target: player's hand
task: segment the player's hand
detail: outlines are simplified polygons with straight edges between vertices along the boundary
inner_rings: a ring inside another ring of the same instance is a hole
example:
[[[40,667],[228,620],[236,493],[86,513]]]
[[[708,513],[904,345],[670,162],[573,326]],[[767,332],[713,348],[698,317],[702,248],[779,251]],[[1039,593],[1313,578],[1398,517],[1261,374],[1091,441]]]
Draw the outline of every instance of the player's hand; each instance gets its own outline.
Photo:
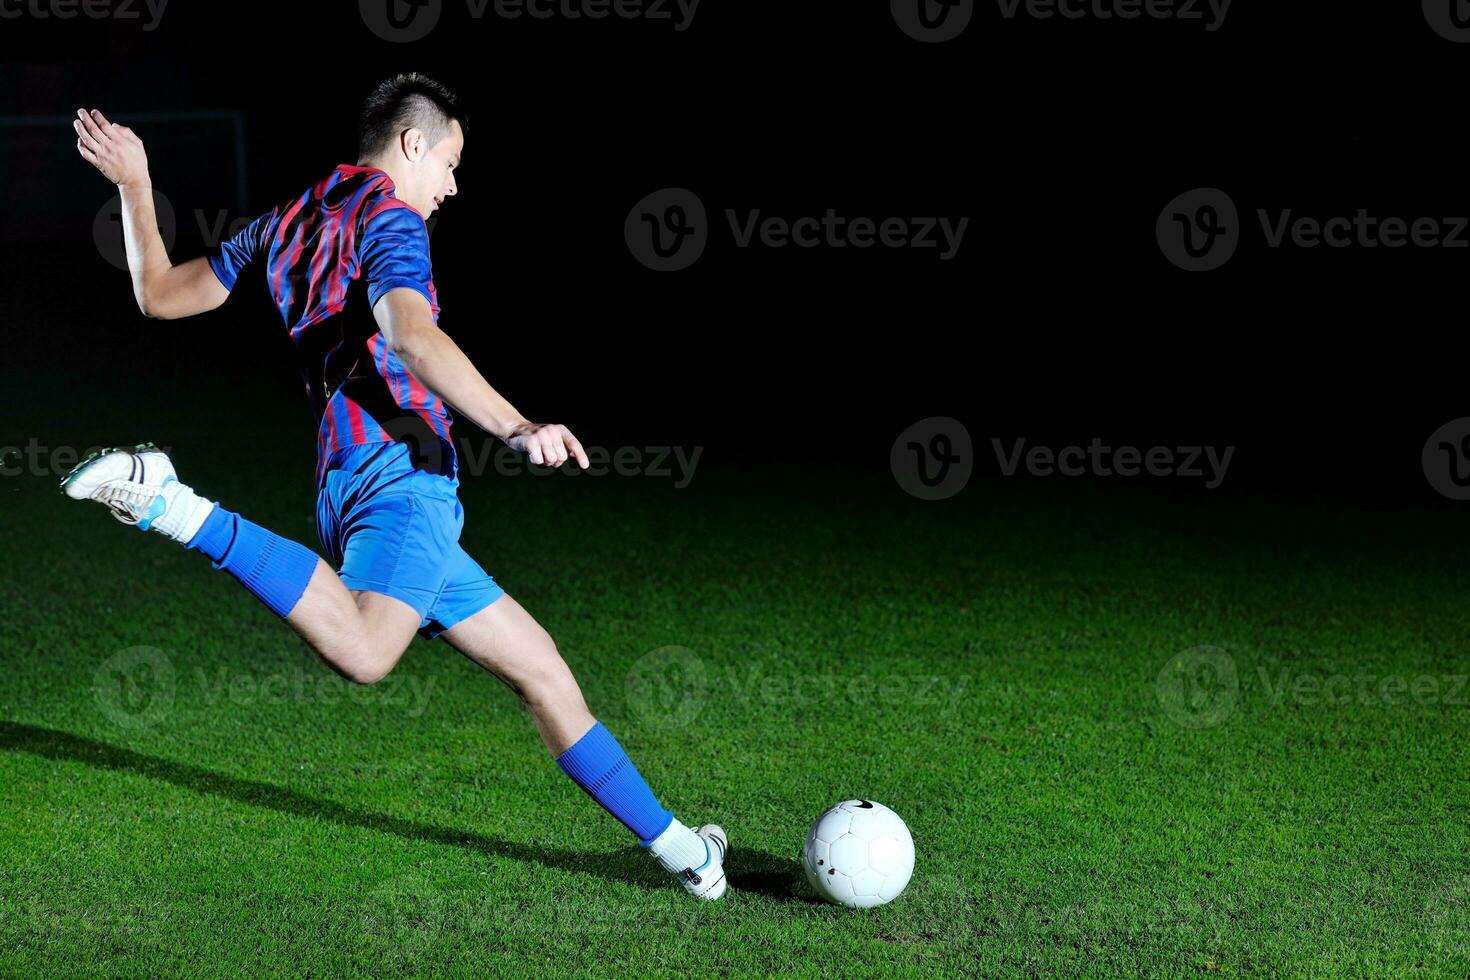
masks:
[[[591,465],[581,444],[565,426],[557,424],[542,424],[527,422],[514,427],[506,441],[511,448],[527,453],[534,464],[558,467],[574,456],[582,470]]]
[[[109,122],[99,110],[79,109],[72,126],[78,135],[77,144],[78,153],[118,187],[135,186],[148,186],[150,182],[146,153],[141,139],[128,127]]]

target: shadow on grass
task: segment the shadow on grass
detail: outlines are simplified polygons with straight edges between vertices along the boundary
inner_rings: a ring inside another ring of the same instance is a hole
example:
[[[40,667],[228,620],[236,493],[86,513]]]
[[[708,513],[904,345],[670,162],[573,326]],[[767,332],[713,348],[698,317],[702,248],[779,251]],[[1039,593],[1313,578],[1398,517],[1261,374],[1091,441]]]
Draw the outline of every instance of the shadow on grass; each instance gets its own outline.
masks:
[[[794,858],[785,858],[763,852],[741,851],[736,847],[732,847],[734,858],[729,872],[731,889],[761,895],[778,901],[822,904],[804,879],[799,861]]]
[[[652,885],[666,880],[634,854],[592,854],[519,843],[349,807],[329,800],[322,800],[266,783],[232,777],[182,763],[168,761],[63,732],[12,722],[0,722],[0,750],[24,752],[50,759],[74,761],[100,768],[139,774],[164,781],[201,793],[278,811],[282,813],[395,835],[406,839],[443,844],[573,872],[592,874],[617,882]]]

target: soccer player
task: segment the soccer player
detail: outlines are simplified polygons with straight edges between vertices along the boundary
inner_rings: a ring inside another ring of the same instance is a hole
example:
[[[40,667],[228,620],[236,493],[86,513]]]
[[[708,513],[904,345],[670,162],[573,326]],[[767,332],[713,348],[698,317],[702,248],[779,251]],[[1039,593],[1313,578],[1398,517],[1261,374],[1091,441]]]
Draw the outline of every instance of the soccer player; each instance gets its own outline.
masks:
[[[61,483],[67,496],[104,503],[121,522],[168,537],[207,556],[289,624],[329,666],[353,682],[372,684],[390,672],[415,634],[444,640],[517,691],[560,769],[639,838],[642,845],[697,898],[718,900],[725,892],[726,834],[715,824],[690,830],[660,804],[618,742],[589,711],[577,682],[547,632],[458,544],[463,522],[450,407],[540,465],[589,464],[583,448],[566,426],[528,422],[491,386],[440,326],[425,219],[453,195],[468,122],[455,95],[433,79],[406,73],[380,83],[361,107],[357,164],[340,165],[301,194],[263,214],[211,254],[174,266],[157,231],[145,146],[137,135],[95,110],[79,110],[74,124],[79,154],[119,187],[128,262],[136,300],[145,317],[172,320],[219,308],[247,270],[261,277],[300,356],[308,395],[319,419],[317,528],[329,564],[306,547],[268,531],[180,483],[170,458],[150,445],[103,451],[77,465]]]

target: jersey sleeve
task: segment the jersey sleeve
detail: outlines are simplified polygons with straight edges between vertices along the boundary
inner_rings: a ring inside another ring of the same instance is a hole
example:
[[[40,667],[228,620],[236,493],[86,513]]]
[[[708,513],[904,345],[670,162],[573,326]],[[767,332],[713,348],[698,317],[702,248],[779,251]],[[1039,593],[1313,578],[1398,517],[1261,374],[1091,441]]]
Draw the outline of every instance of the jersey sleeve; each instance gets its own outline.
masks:
[[[208,260],[217,278],[227,290],[233,290],[241,272],[259,256],[265,231],[274,215],[274,210],[257,218],[235,235],[211,250],[208,255]]]
[[[388,207],[368,219],[363,233],[360,250],[362,275],[366,283],[369,308],[373,308],[382,296],[393,289],[408,288],[420,293],[428,301],[436,319],[439,312],[432,275],[427,228],[423,219],[410,207]]]

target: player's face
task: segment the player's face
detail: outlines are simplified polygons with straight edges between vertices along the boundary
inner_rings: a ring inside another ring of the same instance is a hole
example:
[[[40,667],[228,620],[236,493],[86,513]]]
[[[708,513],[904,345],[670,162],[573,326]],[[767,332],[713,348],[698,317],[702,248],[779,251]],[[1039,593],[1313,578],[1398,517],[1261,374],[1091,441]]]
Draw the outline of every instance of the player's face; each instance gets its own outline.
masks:
[[[463,132],[458,121],[452,121],[452,132],[428,151],[420,161],[419,171],[422,181],[417,189],[420,200],[412,203],[427,217],[440,207],[445,199],[457,193],[457,184],[454,172],[460,162],[464,141]]]

